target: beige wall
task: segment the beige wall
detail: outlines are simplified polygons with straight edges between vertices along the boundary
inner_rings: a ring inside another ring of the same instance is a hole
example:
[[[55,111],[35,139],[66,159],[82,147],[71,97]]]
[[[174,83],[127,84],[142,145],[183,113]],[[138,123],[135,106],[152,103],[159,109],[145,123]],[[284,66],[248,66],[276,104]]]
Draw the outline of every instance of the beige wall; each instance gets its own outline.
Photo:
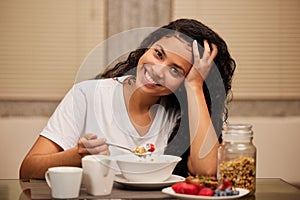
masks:
[[[13,179],[18,178],[19,167],[25,155],[29,150],[38,136],[39,133],[46,124],[48,117],[9,117],[7,118],[0,118],[0,125],[1,129],[0,134],[0,156],[1,162],[0,179]]]

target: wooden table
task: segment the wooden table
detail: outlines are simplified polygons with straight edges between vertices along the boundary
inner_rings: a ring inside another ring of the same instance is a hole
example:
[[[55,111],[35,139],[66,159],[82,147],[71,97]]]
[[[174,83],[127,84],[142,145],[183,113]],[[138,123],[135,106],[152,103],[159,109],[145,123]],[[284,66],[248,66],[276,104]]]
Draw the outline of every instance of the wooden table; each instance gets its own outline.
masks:
[[[18,200],[41,199],[51,199],[51,194],[49,188],[44,180],[22,180],[2,179],[0,182],[0,200],[13,200],[20,199]],[[300,200],[300,190],[288,183],[281,179],[275,178],[270,178],[264,179],[258,178],[257,183],[256,192],[254,196],[247,196],[239,199],[242,200]],[[115,184],[111,195],[107,196],[94,196],[88,195],[84,187],[81,188],[80,195],[79,199],[175,199],[161,192],[161,190],[129,190],[118,184]]]

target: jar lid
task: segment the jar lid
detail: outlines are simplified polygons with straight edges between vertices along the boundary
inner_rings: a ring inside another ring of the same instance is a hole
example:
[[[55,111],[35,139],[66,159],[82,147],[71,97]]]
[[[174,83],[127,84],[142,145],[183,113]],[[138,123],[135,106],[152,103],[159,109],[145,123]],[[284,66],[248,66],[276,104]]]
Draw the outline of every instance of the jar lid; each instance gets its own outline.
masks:
[[[252,125],[248,124],[225,124],[227,125],[223,126],[222,137],[224,141],[236,141],[245,142],[250,141],[253,137]]]
[[[223,130],[252,130],[252,125],[248,124],[227,124],[223,126]]]

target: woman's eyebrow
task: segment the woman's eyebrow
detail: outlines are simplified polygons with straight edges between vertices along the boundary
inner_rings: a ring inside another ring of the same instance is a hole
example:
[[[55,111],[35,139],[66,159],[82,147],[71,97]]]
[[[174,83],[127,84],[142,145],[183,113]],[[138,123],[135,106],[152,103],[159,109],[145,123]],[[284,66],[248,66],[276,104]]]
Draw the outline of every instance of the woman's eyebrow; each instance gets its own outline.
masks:
[[[180,66],[176,64],[173,64],[175,68],[176,68],[182,71],[184,76],[186,75],[186,73],[183,67]]]
[[[162,46],[159,44],[156,45],[160,48],[160,49],[163,55],[166,56],[166,54],[164,50],[163,46]]]

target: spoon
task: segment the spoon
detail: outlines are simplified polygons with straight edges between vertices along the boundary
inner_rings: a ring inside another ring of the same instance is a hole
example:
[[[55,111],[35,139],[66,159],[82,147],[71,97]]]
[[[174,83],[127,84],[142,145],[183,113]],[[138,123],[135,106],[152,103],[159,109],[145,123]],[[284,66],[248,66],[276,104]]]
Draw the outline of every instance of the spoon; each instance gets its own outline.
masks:
[[[148,151],[147,152],[141,153],[136,152],[135,149],[133,150],[127,147],[126,147],[116,144],[108,142],[106,142],[107,145],[112,146],[126,150],[136,155],[137,156],[145,158],[147,155],[151,155],[153,153]]]

